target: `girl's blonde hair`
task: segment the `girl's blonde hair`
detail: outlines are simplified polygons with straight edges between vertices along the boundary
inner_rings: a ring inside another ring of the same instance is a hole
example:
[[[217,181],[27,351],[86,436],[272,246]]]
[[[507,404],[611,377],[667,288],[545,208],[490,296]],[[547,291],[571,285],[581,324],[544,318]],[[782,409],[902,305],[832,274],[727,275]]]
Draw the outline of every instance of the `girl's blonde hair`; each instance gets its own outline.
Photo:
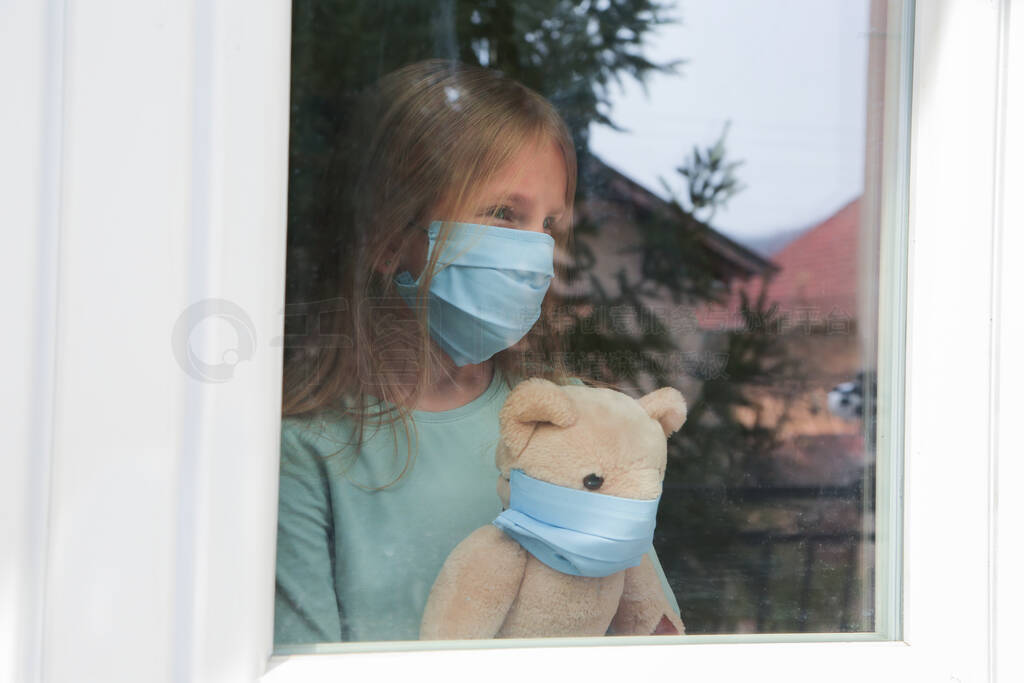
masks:
[[[419,306],[420,318],[411,326],[407,316],[388,314],[404,304],[393,286],[396,268],[395,250],[409,247],[413,233],[433,221],[464,215],[476,198],[475,193],[522,150],[541,142],[553,141],[564,158],[567,182],[565,187],[566,229],[555,232],[556,248],[566,249],[576,187],[576,157],[570,132],[551,104],[542,96],[496,71],[445,60],[429,60],[409,65],[383,78],[365,97],[346,139],[353,144],[341,151],[344,169],[329,227],[346,243],[339,265],[338,296],[329,335],[306,339],[286,358],[282,412],[285,416],[335,410],[356,422],[355,443],[361,443],[364,427],[370,420],[379,425],[400,420],[408,431],[409,408],[430,380],[431,354],[426,323],[426,306]],[[509,385],[526,376],[543,376],[561,383],[567,382],[560,337],[553,320],[553,293],[544,298],[540,320],[520,343],[492,358]],[[438,254],[442,252],[447,233],[444,229],[421,278],[420,297],[425,296]],[[556,263],[556,278],[562,274]]]

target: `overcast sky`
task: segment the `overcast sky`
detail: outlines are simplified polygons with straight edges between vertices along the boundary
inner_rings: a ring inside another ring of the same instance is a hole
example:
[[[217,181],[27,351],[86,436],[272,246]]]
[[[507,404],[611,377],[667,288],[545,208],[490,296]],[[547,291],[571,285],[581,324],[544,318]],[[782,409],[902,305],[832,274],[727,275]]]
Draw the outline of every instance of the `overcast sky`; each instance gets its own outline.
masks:
[[[654,61],[686,59],[677,76],[652,76],[646,97],[640,86],[629,81],[624,92],[615,91],[612,118],[630,131],[622,134],[596,125],[592,132],[592,147],[606,162],[662,196],[660,175],[682,192],[684,181],[674,170],[696,144],[705,147],[716,141],[726,120],[732,121],[727,144],[729,156],[746,162],[736,172],[747,189],[733,198],[727,210],[716,213],[712,226],[741,241],[785,230],[807,227],[825,218],[862,192],[867,45],[868,0],[680,0],[674,14],[682,23],[661,27],[649,43],[647,54]]]

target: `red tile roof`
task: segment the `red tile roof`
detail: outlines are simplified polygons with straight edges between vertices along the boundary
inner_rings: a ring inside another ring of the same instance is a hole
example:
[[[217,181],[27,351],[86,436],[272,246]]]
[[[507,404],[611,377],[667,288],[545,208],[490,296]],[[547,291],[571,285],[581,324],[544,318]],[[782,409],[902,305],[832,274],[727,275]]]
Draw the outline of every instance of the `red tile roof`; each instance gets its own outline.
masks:
[[[787,317],[789,329],[810,325],[825,325],[830,331],[845,332],[857,314],[858,262],[858,239],[860,232],[860,200],[859,196],[821,223],[807,230],[772,255],[771,259],[781,270],[768,280],[766,300],[769,307],[773,301],[779,304],[779,313]],[[724,305],[707,305],[697,308],[697,319],[701,328],[708,330],[736,329],[742,326],[740,311],[740,290],[744,291],[753,303],[762,286],[763,277],[756,276],[746,280],[735,280]]]

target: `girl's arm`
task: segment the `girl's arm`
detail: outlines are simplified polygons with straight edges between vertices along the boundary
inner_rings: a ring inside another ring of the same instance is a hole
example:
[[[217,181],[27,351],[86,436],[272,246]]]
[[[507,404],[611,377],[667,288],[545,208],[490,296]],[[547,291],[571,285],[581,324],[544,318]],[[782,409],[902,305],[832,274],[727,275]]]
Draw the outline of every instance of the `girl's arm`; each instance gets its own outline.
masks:
[[[315,450],[301,439],[301,426],[286,419],[282,424],[280,485],[278,523],[274,632],[274,645],[321,642],[336,642],[342,640],[341,616],[334,585],[334,570],[333,526],[327,481],[322,460]]]
[[[671,588],[655,550],[652,545],[646,556],[651,560],[653,568],[666,599],[677,615],[680,614],[680,608],[673,591]]]
[[[641,565],[626,570],[623,594],[618,610],[611,624],[610,633],[622,635],[684,634],[684,627],[670,590],[666,592],[663,583],[663,573],[651,558],[654,550],[645,556]]]

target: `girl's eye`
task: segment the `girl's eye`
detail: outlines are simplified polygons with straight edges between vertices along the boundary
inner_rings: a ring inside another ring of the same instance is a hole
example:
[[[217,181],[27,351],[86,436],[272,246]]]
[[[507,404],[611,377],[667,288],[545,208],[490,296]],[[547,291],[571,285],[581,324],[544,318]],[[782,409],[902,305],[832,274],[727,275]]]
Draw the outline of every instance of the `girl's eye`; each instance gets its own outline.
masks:
[[[514,216],[512,209],[507,206],[500,206],[489,209],[486,214],[500,220],[511,221],[513,220]]]
[[[556,223],[555,218],[549,217],[544,219],[543,224],[543,229],[549,232],[553,231]]]

